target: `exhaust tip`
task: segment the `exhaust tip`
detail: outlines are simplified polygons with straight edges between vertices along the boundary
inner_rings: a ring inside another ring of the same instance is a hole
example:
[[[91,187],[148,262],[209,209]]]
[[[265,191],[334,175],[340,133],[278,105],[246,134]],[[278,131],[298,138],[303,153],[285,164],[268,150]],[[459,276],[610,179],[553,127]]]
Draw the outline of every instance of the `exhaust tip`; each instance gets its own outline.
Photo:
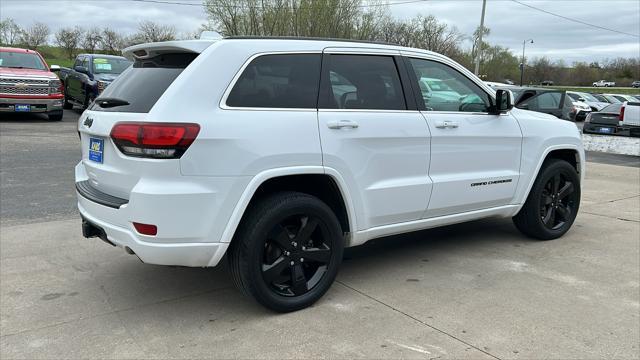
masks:
[[[136,255],[135,253],[130,247],[126,246],[124,248],[125,252],[126,252],[131,255]]]

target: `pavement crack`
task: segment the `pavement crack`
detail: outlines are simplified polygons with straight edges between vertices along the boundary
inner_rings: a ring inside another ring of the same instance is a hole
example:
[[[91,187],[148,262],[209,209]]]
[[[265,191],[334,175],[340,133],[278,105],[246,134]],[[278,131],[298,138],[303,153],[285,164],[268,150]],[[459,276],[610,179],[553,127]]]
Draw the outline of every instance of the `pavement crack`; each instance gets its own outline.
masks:
[[[610,219],[621,220],[619,221],[633,222],[640,223],[640,220],[638,220],[623,218],[612,216],[605,215],[586,211],[581,211],[581,213],[603,217],[605,217]]]
[[[378,299],[359,290],[338,280],[335,281],[335,282],[353,291],[390,309],[421,324],[445,335],[461,343],[466,345],[487,355],[495,359],[502,360],[497,356],[492,354],[483,349],[468,342],[444,330],[438,328],[403,311]]]

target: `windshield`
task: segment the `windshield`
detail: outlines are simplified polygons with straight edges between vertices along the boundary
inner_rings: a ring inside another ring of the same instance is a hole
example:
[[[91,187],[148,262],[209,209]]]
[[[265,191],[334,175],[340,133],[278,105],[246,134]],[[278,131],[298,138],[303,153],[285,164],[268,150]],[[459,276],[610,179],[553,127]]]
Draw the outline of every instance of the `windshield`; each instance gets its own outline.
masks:
[[[111,74],[120,74],[128,67],[133,63],[129,60],[118,58],[103,58],[95,57],[93,60],[93,73],[96,74],[106,73]]]
[[[598,102],[600,101],[592,95],[588,93],[578,93],[580,96],[581,97],[587,101]]]
[[[45,70],[46,66],[38,55],[33,53],[4,52],[0,52],[0,67],[17,68],[25,68],[30,69]]]

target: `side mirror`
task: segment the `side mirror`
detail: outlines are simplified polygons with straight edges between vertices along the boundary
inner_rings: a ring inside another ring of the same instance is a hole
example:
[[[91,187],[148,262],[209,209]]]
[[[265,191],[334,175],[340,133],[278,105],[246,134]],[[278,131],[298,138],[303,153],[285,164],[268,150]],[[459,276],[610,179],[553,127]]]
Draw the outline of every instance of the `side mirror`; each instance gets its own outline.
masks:
[[[509,90],[501,89],[496,90],[496,103],[494,107],[494,114],[500,114],[506,112],[510,110],[514,107],[514,98],[513,93]]]
[[[61,69],[59,65],[51,65],[50,67],[50,71],[53,72],[60,71]]]
[[[88,69],[86,67],[80,66],[75,66],[74,69],[75,71],[86,74],[88,73]]]

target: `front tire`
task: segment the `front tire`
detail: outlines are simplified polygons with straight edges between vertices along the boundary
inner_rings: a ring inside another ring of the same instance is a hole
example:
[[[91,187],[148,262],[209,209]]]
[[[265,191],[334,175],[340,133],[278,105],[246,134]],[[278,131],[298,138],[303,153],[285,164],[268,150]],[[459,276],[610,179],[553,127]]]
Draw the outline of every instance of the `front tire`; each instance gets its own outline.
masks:
[[[335,279],[342,259],[344,244],[344,238],[340,224],[335,214],[324,202],[314,196],[295,192],[280,192],[261,199],[247,211],[230,246],[228,256],[230,270],[236,286],[246,295],[252,297],[262,305],[277,312],[290,312],[308,307],[324,295]]]
[[[579,210],[580,198],[580,179],[575,168],[565,160],[551,159],[545,162],[534,184],[524,205],[520,211],[513,219],[515,225],[524,235],[541,240],[550,240],[558,238],[565,234],[571,227]]]

